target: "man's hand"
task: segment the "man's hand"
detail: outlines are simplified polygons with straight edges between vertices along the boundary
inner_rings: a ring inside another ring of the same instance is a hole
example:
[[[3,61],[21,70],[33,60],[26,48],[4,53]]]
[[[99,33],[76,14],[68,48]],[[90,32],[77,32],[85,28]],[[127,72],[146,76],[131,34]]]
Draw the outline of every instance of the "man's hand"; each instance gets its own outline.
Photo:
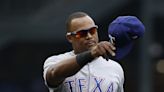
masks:
[[[115,52],[114,52],[116,49],[113,44],[107,41],[103,41],[99,42],[96,46],[91,49],[91,55],[92,53],[93,57],[96,57],[101,56],[107,60],[108,60],[110,56],[115,56]]]

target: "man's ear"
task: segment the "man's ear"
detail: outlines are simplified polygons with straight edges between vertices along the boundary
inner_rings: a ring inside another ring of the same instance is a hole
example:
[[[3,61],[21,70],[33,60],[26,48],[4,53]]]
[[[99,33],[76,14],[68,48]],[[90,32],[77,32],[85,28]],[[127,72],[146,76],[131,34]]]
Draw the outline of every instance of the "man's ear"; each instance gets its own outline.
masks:
[[[72,37],[70,35],[66,35],[67,40],[71,43],[72,43]]]

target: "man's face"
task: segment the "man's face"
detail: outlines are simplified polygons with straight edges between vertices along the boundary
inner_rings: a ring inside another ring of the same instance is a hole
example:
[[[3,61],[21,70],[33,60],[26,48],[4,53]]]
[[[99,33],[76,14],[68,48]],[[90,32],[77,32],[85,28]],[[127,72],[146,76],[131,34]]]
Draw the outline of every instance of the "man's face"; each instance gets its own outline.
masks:
[[[74,32],[74,34],[70,35],[70,39],[69,39],[72,44],[73,48],[75,52],[75,53],[79,53],[90,49],[94,47],[98,42],[97,26],[96,26],[94,22],[89,16],[84,16],[86,17],[77,18],[72,20],[71,25],[71,32]]]

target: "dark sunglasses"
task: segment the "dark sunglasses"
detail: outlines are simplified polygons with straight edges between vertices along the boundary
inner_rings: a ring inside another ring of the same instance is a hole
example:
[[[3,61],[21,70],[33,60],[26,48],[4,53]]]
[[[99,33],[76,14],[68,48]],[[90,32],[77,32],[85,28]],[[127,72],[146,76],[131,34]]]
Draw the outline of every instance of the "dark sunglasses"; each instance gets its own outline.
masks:
[[[74,35],[77,39],[82,38],[87,36],[89,32],[92,36],[93,35],[96,33],[98,26],[96,24],[95,26],[91,28],[86,30],[82,30],[73,32],[68,32],[67,35]]]

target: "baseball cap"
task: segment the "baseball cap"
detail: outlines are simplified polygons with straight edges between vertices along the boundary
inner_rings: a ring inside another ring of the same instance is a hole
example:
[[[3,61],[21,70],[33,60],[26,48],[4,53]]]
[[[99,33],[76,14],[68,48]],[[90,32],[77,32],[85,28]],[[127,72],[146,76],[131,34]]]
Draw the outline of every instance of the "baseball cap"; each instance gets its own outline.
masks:
[[[110,39],[114,39],[114,43],[116,48],[116,56],[114,57],[116,60],[120,60],[126,56],[131,50],[133,46],[133,44],[135,41],[136,40],[144,35],[145,29],[145,28],[143,24],[137,17],[133,16],[120,16],[115,19],[115,20],[111,22],[108,28],[108,34]]]

